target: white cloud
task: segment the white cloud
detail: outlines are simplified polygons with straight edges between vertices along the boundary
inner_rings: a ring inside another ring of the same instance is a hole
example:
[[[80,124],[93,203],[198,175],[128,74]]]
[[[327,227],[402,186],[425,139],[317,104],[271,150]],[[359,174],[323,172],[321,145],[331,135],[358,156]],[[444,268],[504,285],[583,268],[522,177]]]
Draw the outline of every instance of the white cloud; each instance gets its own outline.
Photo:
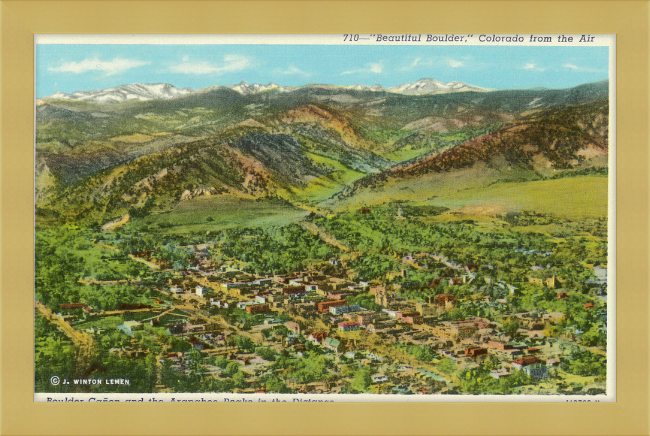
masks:
[[[355,74],[364,73],[368,73],[381,74],[383,71],[383,62],[377,63],[369,63],[364,66],[366,67],[356,70],[351,70],[342,72],[341,75]]]
[[[410,69],[415,68],[422,59],[421,57],[418,57],[413,60],[413,61],[408,67],[404,67]]]
[[[301,70],[298,68],[294,66],[289,66],[286,70],[280,71],[279,72],[280,74],[289,75],[294,75],[311,76],[312,74]]]
[[[604,69],[596,69],[588,68],[577,66],[573,64],[568,63],[563,65],[563,67],[577,72],[591,72],[589,73],[605,72],[608,70]]]
[[[216,74],[226,72],[242,71],[251,65],[251,60],[245,56],[241,55],[227,55],[223,57],[223,62],[219,64],[215,64],[207,61],[197,62],[191,62],[187,59],[183,58],[183,63],[170,67],[170,71],[177,73],[190,74]]]
[[[536,64],[532,63],[527,63],[521,68],[534,71],[545,71],[545,68],[538,67]]]
[[[102,72],[109,76],[121,73],[130,69],[149,64],[149,62],[147,62],[131,59],[116,58],[110,61],[100,61],[97,57],[90,59],[85,59],[79,62],[66,62],[57,67],[48,68],[48,71],[57,72],[69,72],[79,74],[93,71]]]
[[[408,71],[417,68],[417,67],[430,66],[434,64],[434,60],[432,59],[424,59],[421,57],[417,57],[413,59],[413,60],[410,64],[403,67],[398,70],[403,71]]]
[[[464,62],[455,60],[453,59],[449,59],[448,62],[449,66],[450,66],[453,68],[463,67],[464,66]]]

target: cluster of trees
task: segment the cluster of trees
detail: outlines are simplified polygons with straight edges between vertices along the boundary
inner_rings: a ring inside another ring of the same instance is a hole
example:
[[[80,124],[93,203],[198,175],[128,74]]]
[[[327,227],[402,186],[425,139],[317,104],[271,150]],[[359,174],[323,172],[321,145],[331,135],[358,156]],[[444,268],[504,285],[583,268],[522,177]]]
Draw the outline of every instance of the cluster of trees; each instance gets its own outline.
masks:
[[[384,276],[388,273],[397,269],[398,263],[394,257],[384,254],[370,253],[359,258],[354,259],[351,263],[352,269],[357,272],[359,278],[363,280],[371,280],[378,279]]]
[[[377,311],[381,309],[380,305],[376,304],[374,295],[367,293],[358,294],[353,296],[347,296],[346,298],[349,305],[353,305],[356,304],[364,308]]]
[[[383,263],[385,268],[391,267],[395,268],[398,264],[389,265],[389,260],[383,256],[401,256],[414,252],[429,252],[443,255],[460,264],[467,265],[476,265],[485,268],[484,273],[492,275],[501,280],[520,281],[530,271],[531,262],[550,261],[543,257],[542,253],[553,250],[555,243],[547,236],[533,233],[515,232],[504,230],[490,232],[480,231],[472,222],[432,223],[419,218],[421,211],[411,205],[411,215],[404,214],[409,220],[395,220],[399,205],[392,205],[374,209],[368,214],[344,213],[331,218],[317,217],[313,220],[317,225],[354,248],[365,253],[359,264],[352,267],[373,271],[372,264],[378,270]],[[539,255],[523,254],[514,248],[531,249],[538,251]],[[439,268],[445,267],[440,263]],[[491,269],[486,265],[492,265]]]
[[[192,370],[187,374],[178,371],[172,367],[172,362],[164,359],[161,370],[161,377],[162,383],[174,392],[187,392],[191,393],[202,392],[230,392],[238,385],[232,377],[220,378],[216,378],[208,376],[204,376],[201,371]],[[239,386],[243,387],[246,383],[242,376],[238,377]]]
[[[303,358],[295,358],[284,352],[279,355],[274,363],[268,367],[273,371],[278,370],[282,370],[283,378],[298,383],[311,383],[309,382],[332,380],[337,376],[334,373],[337,369],[336,363],[329,357],[315,350],[307,351]]]
[[[275,325],[274,327],[262,330],[262,333],[265,338],[268,339],[275,337],[287,337],[290,333],[288,329],[285,325]]]
[[[575,346],[572,350],[569,358],[563,360],[560,366],[562,370],[572,374],[583,376],[602,376],[606,375],[607,366],[606,357],[594,353],[588,350],[580,349]]]
[[[136,359],[127,359],[109,351],[113,347],[120,348],[131,344],[131,339],[123,333],[116,331],[104,334],[96,343],[93,356],[89,362],[77,362],[77,348],[49,321],[37,314],[35,320],[36,345],[35,350],[35,379],[37,392],[95,392],[99,393],[110,392],[154,392],[157,378],[157,367],[155,353],[149,354],[142,358]],[[83,376],[75,372],[79,370],[79,363],[84,365],[102,378],[125,378],[130,380],[130,385],[108,385],[104,384],[76,386],[72,384],[68,385],[60,384],[56,386],[51,384],[50,377],[57,375],[62,380],[66,378],[70,379]],[[159,352],[161,346],[140,334],[136,339],[142,348],[156,347]]]
[[[251,353],[256,350],[256,346],[255,342],[251,339],[245,336],[240,336],[236,335],[229,338],[235,346],[237,346],[240,351],[246,353]]]
[[[139,205],[135,205],[129,208],[129,216],[132,218],[142,218],[148,215],[151,211],[154,205],[154,202],[152,198],[148,198],[144,204]]]
[[[372,382],[372,375],[376,373],[376,369],[371,366],[359,366],[351,361],[341,366],[341,372],[344,382],[340,393],[366,393],[370,391]]]
[[[80,284],[79,280],[85,278],[102,281],[111,280],[120,280],[137,277],[143,277],[148,271],[147,267],[103,245],[93,243],[95,234],[88,230],[66,225],[37,231],[35,253],[36,258],[35,279],[35,290],[37,298],[54,310],[58,311],[60,303],[81,302],[100,309],[114,309],[121,303],[138,303],[142,296],[132,286],[124,285],[106,286],[92,286]]]
[[[242,228],[222,230],[214,238],[220,241],[219,245],[213,249],[213,256],[217,262],[223,259],[236,259],[247,264],[247,271],[262,274],[276,273],[283,274],[293,271],[304,269],[312,262],[320,262],[332,257],[337,253],[336,249],[325,243],[316,236],[295,225],[265,229],[257,228]]]
[[[164,246],[158,246],[152,255],[153,258],[162,263],[170,266],[177,271],[184,270],[190,267],[193,254],[190,250],[174,245],[168,245]]]
[[[78,287],[76,292],[69,294],[70,302],[80,301],[90,306],[97,311],[106,311],[119,309],[121,304],[143,304],[148,305],[159,295],[156,291],[129,284],[120,284],[100,285],[92,284]],[[74,294],[78,297],[75,301],[73,297]]]
[[[269,361],[275,361],[278,355],[276,351],[273,348],[269,347],[256,347],[255,349],[255,353],[263,359]]]
[[[281,378],[277,376],[270,374],[264,374],[258,379],[264,386],[268,392],[273,393],[290,393],[294,392],[287,386],[286,381]]]
[[[53,386],[49,379],[54,375],[62,377],[71,375],[74,367],[76,353],[76,349],[72,343],[51,323],[44,318],[38,311],[35,315],[35,392],[67,392],[67,387],[63,385]]]
[[[247,375],[240,370],[241,366],[240,362],[231,360],[224,357],[205,357],[199,350],[191,350],[188,355],[186,352],[185,372],[181,372],[175,369],[171,361],[166,359],[163,361],[161,376],[163,384],[171,389],[175,392],[232,392],[233,389],[242,389],[248,386]],[[208,372],[207,365],[211,365],[221,369],[218,377],[214,377]]]
[[[106,239],[121,250],[126,255],[141,251],[150,250],[157,251],[161,249],[193,245],[206,242],[204,234],[199,237],[193,237],[190,235],[169,233],[152,231],[149,226],[141,221],[137,221],[129,225],[117,229],[111,234],[97,234],[97,240],[102,240]]]
[[[504,377],[497,379],[491,376],[491,371],[496,369],[501,365],[497,358],[492,357],[481,362],[478,367],[467,369],[460,372],[458,376],[461,392],[471,394],[510,394],[514,393],[514,388],[525,385],[537,384],[537,380],[527,374],[523,371],[514,370],[510,376]]]
[[[557,297],[557,290],[551,289],[522,288],[518,297],[509,299],[509,311],[514,312],[537,310],[542,310],[550,312],[561,312],[565,314],[556,324],[549,326],[546,332],[551,336],[558,336],[570,328],[579,331],[580,343],[586,346],[605,346],[607,342],[606,332],[607,318],[607,308],[606,304],[588,295],[573,291],[567,292],[567,298],[561,299]],[[587,303],[592,303],[593,307],[586,307]]]
[[[425,345],[408,345],[410,346],[402,345],[397,346],[419,360],[425,362],[431,362],[435,357],[436,359],[436,354],[432,351],[430,347]]]

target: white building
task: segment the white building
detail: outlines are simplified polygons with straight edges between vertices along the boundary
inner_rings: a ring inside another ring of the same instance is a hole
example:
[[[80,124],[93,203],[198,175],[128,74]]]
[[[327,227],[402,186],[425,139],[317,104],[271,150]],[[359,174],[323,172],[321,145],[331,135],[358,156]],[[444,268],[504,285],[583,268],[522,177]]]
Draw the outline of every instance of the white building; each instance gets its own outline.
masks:
[[[538,380],[545,379],[548,377],[548,368],[545,364],[541,363],[529,365],[523,368],[524,372]]]
[[[390,316],[389,317],[393,318],[397,318],[397,313],[399,312],[395,310],[383,309],[381,310]]]
[[[544,362],[532,356],[526,356],[521,358],[517,359],[512,362],[512,367],[518,370],[523,370],[527,374],[539,380],[544,379],[548,377],[548,368]]]
[[[356,305],[346,306],[339,306],[331,307],[330,309],[330,313],[334,315],[340,315],[346,313],[357,312],[361,310],[361,306],[354,304]]]

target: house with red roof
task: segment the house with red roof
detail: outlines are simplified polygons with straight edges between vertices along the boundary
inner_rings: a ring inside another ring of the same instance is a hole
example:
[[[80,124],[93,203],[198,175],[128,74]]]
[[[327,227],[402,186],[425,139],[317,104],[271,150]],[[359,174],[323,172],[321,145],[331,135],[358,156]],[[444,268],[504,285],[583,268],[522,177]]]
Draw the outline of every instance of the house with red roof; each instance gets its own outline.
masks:
[[[485,348],[467,348],[465,351],[466,356],[471,357],[477,357],[488,354],[488,350]]]
[[[309,340],[316,345],[322,345],[324,341],[328,336],[328,333],[324,331],[315,331],[317,332],[312,332],[307,339]]]

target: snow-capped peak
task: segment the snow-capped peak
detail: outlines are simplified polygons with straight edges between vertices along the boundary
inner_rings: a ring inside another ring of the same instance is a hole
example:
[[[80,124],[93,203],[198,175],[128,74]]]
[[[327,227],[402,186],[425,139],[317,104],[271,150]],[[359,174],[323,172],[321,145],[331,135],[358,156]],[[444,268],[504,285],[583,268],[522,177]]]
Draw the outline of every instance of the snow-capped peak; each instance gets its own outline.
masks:
[[[289,90],[289,88],[280,86],[278,84],[271,82],[265,85],[263,84],[250,84],[245,81],[242,81],[239,83],[228,87],[244,95],[257,93],[271,90],[275,90],[284,91]]]
[[[167,83],[146,84],[136,83],[135,84],[123,85],[106,89],[93,91],[78,91],[71,94],[58,92],[44,99],[59,99],[76,100],[103,103],[130,101],[141,101],[157,99],[169,99],[195,92],[190,88],[179,88]],[[389,88],[384,88],[378,84],[370,86],[359,84],[347,86],[348,89],[367,91],[385,91],[394,93],[419,95],[452,92],[474,91],[478,92],[489,91],[486,89],[477,87],[456,81],[446,83],[430,78],[424,78],[412,83],[406,83]],[[291,91],[298,88],[281,86],[273,82],[266,84],[250,84],[245,81],[227,87],[241,94],[246,95],[270,91],[278,91],[282,92]],[[202,89],[196,92],[206,92],[219,86]]]
[[[479,92],[488,90],[457,81],[445,83],[435,79],[428,78],[424,78],[412,83],[405,83],[388,88],[384,88],[380,85],[369,86],[361,84],[346,86],[346,88],[350,89],[366,91],[385,91],[394,93],[420,95],[423,94],[430,94],[467,91],[475,91]]]
[[[432,94],[444,92],[471,91],[487,91],[487,89],[476,87],[462,82],[454,81],[448,83],[444,83],[438,80],[429,78],[424,78],[412,83],[406,83],[389,88],[387,89],[392,92],[407,94]]]
[[[384,89],[381,85],[377,84],[370,86],[365,85],[361,84],[354,84],[356,85],[351,85],[346,88],[360,90],[379,91],[383,91]]]
[[[66,94],[59,92],[45,98],[56,99],[62,99],[88,101],[101,103],[114,102],[120,102],[130,100],[142,101],[156,99],[168,99],[184,95],[192,92],[192,88],[178,88],[167,83],[145,84],[136,83],[136,84],[123,85],[106,89],[93,91],[78,91],[71,94]]]
[[[49,97],[47,98],[59,99],[63,99],[68,98],[68,95],[61,92],[56,92],[56,93],[52,95]]]

